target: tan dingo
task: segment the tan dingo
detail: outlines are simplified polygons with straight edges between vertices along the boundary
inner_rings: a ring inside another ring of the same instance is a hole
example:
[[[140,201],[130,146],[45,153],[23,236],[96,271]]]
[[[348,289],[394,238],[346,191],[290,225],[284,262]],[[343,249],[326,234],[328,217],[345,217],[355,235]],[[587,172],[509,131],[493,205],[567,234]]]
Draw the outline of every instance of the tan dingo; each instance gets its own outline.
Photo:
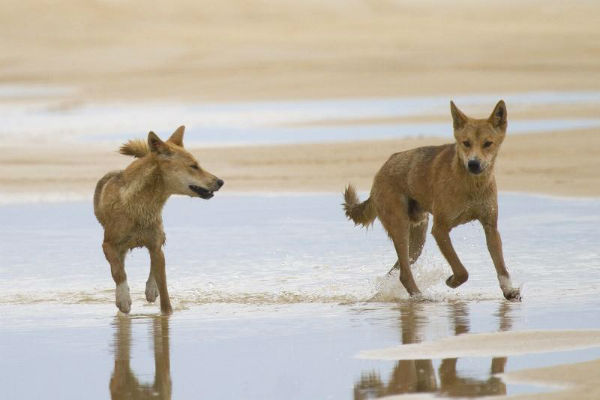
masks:
[[[394,244],[398,259],[393,268],[400,268],[400,281],[412,297],[420,293],[411,273],[410,267],[420,255],[425,241],[429,215],[433,215],[432,233],[442,253],[452,268],[453,274],[445,281],[449,287],[456,288],[468,280],[468,273],[455,252],[449,234],[454,227],[475,220],[479,220],[485,231],[487,246],[494,264],[502,291],[506,299],[520,301],[520,292],[518,288],[513,288],[509,274],[504,262],[500,235],[497,229],[498,209],[496,184],[494,176],[494,162],[505,136],[507,125],[507,113],[505,103],[501,99],[488,119],[473,119],[466,116],[451,101],[455,143],[439,146],[422,147],[398,153],[392,155],[375,176],[369,199],[360,203],[353,186],[348,186],[345,192],[345,211],[347,216],[357,224],[368,226],[378,217]]]
[[[124,260],[127,250],[137,247],[145,247],[149,250],[151,261],[151,269],[146,285],[146,297],[149,302],[154,302],[159,294],[162,313],[168,313],[172,311],[167,288],[164,255],[162,249],[165,239],[162,222],[162,209],[168,198],[174,193],[207,199],[213,198],[213,192],[218,191],[224,182],[201,168],[195,158],[183,148],[183,136],[185,127],[180,126],[165,143],[153,132],[148,133],[147,143],[140,140],[131,140],[120,148],[121,154],[137,157],[125,170],[109,172],[97,184],[94,196],[94,211],[97,218],[104,228],[103,251],[110,265],[112,276],[116,285],[116,305],[123,313],[130,312],[131,302],[124,266]]]

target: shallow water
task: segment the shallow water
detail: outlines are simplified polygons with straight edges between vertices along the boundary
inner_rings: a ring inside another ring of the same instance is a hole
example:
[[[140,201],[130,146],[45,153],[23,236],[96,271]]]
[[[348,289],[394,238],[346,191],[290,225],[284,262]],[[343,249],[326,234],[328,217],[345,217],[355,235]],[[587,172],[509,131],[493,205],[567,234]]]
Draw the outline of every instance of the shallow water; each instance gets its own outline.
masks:
[[[480,227],[472,223],[454,230],[453,241],[470,274],[470,281],[456,291],[442,284],[450,271],[429,236],[424,256],[413,269],[426,299],[417,302],[408,300],[396,277],[384,277],[395,258],[391,244],[377,222],[369,232],[355,227],[342,216],[340,194],[298,195],[218,195],[209,202],[178,197],[169,201],[164,213],[168,278],[176,314],[168,318],[157,316],[157,305],[147,305],[143,297],[149,257],[139,249],[128,255],[127,270],[134,301],[130,318],[118,315],[113,304],[114,287],[100,248],[101,232],[88,202],[0,206],[0,372],[3,398],[85,398],[127,398],[126,393],[141,392],[163,398],[370,398],[391,394],[419,392],[458,396],[548,391],[546,387],[506,384],[496,372],[600,358],[600,349],[505,357],[385,361],[355,359],[359,351],[440,338],[453,334],[533,329],[577,329],[600,328],[598,316],[600,279],[599,232],[600,200],[577,200],[515,194],[500,195],[500,224],[506,260],[516,283],[524,285],[522,304],[503,301]]]
[[[379,223],[369,230],[356,228],[345,219],[340,205],[342,198],[337,194],[309,195],[221,195],[210,201],[187,198],[172,198],[164,210],[164,222],[167,238],[165,250],[174,300],[178,307],[208,303],[248,303],[259,304],[320,302],[349,303],[377,298],[386,301],[407,298],[396,277],[387,278],[383,276],[396,261],[393,248]],[[1,207],[0,251],[3,259],[0,268],[0,304],[27,303],[42,301],[65,303],[91,303],[111,300],[113,287],[101,249],[102,231],[93,214],[91,202],[74,203],[8,205]],[[505,194],[500,197],[500,229],[503,237],[505,257],[515,283],[524,285],[524,294],[535,293],[534,299],[545,302],[568,298],[573,301],[597,294],[600,287],[600,262],[597,246],[600,241],[600,200],[574,200],[537,196]],[[423,255],[414,269],[426,298],[433,300],[473,300],[496,299],[500,293],[481,227],[476,222],[456,228],[452,233],[457,251],[470,272],[470,279],[458,292],[444,286],[443,278],[450,274],[450,269],[443,260],[431,236],[427,240]],[[127,257],[127,272],[136,303],[141,303],[149,260],[146,250],[136,249]]]
[[[407,117],[435,114],[449,115],[449,96],[343,99],[296,101],[229,103],[224,104],[160,102],[69,105],[40,101],[0,103],[0,113],[3,117],[0,129],[0,143],[38,143],[62,141],[92,143],[115,143],[135,137],[142,137],[151,129],[163,135],[170,133],[179,125],[184,124],[188,127],[186,141],[187,145],[202,145],[223,146],[229,145],[321,142],[429,136],[449,136],[451,132],[450,118],[447,123],[405,123],[335,126],[323,124],[330,120]],[[466,110],[472,110],[473,115],[487,115],[499,98],[504,98],[510,108],[525,110],[530,107],[547,105],[600,104],[600,92],[530,92],[480,95],[466,95],[453,97],[459,106]],[[600,127],[600,118],[566,118],[537,120],[510,120],[509,133],[517,134]],[[3,92],[20,94],[18,87],[0,87],[0,100]],[[22,87],[23,97],[27,97],[30,92],[36,93],[42,89]],[[293,126],[299,123],[313,123],[312,126]]]

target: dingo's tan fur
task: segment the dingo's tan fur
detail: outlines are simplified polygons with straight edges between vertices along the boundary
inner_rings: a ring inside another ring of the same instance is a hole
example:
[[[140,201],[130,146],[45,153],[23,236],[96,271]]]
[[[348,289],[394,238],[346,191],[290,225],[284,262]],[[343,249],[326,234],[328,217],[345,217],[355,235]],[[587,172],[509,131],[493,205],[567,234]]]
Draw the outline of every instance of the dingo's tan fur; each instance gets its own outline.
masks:
[[[394,244],[398,259],[393,268],[400,268],[400,281],[411,296],[420,294],[410,269],[421,253],[425,241],[429,215],[433,215],[432,233],[442,253],[452,268],[453,273],[445,283],[454,289],[468,280],[468,273],[455,252],[449,234],[454,227],[475,220],[479,220],[484,229],[488,248],[505,298],[511,300],[520,300],[519,288],[513,288],[503,257],[501,239],[497,228],[498,210],[496,182],[494,176],[494,162],[506,134],[507,114],[505,103],[500,100],[487,120],[469,118],[451,102],[455,143],[439,146],[422,147],[398,153],[392,155],[375,176],[369,199],[360,203],[352,185],[346,189],[344,206],[347,216],[357,224],[367,226],[378,217]]]
[[[161,312],[172,313],[166,282],[165,261],[162,247],[165,242],[162,220],[162,209],[168,198],[174,194],[178,194],[209,199],[223,185],[223,181],[201,168],[193,156],[183,148],[183,136],[185,127],[181,126],[164,143],[153,131],[148,134],[147,143],[139,140],[133,140],[121,146],[120,153],[137,157],[125,170],[109,172],[97,184],[94,196],[94,211],[97,218],[104,228],[103,251],[110,265],[112,276],[116,285],[116,305],[123,313],[130,312],[131,302],[124,266],[124,261],[127,250],[137,247],[146,247],[150,253],[151,263],[150,273],[146,285],[146,299],[152,303],[160,293]]]

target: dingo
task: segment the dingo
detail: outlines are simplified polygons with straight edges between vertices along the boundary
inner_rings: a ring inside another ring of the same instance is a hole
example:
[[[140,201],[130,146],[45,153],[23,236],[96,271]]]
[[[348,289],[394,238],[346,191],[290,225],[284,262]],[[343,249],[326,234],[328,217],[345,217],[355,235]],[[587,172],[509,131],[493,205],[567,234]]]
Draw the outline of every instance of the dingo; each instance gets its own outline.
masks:
[[[147,144],[140,140],[131,140],[120,148],[120,153],[138,158],[124,170],[110,172],[98,181],[94,196],[94,213],[104,228],[104,239],[102,247],[111,268],[111,273],[116,285],[116,304],[120,311],[127,314],[130,310],[131,302],[124,266],[124,260],[127,250],[137,247],[146,247],[150,253],[151,267],[145,290],[146,297],[149,302],[154,302],[160,293],[161,312],[172,313],[166,282],[165,261],[162,247],[165,241],[161,215],[164,204],[171,195],[179,194],[208,199],[213,198],[213,192],[218,191],[225,182],[201,168],[195,158],[183,148],[183,136],[185,127],[180,126],[165,143],[153,132],[148,133]]]
[[[433,215],[432,233],[442,253],[450,265],[453,273],[445,282],[449,287],[456,288],[468,280],[468,273],[458,257],[452,245],[449,233],[456,226],[475,220],[479,220],[485,231],[487,246],[495,267],[501,289],[506,299],[520,301],[520,290],[513,287],[503,257],[501,239],[497,227],[498,210],[497,201],[497,192],[493,169],[495,160],[506,133],[507,123],[507,113],[505,103],[501,99],[488,119],[474,119],[467,117],[450,101],[454,131],[455,143],[446,145],[421,147],[392,155],[375,176],[369,199],[360,203],[353,186],[349,185],[345,191],[344,209],[347,217],[356,223],[367,227],[378,217],[394,244],[398,259],[393,268],[400,268],[400,281],[411,296],[421,294],[411,274],[410,267],[420,255],[425,241],[429,215]]]

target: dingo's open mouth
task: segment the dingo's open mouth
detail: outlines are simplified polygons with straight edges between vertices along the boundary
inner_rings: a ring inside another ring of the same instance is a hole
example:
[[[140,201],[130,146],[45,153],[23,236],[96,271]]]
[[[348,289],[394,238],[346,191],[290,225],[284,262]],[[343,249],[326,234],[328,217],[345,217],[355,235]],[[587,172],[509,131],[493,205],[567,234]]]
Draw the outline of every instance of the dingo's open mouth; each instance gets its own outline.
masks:
[[[213,197],[214,196],[213,191],[194,185],[189,185],[189,188],[196,193],[202,198],[205,199],[209,199]]]

